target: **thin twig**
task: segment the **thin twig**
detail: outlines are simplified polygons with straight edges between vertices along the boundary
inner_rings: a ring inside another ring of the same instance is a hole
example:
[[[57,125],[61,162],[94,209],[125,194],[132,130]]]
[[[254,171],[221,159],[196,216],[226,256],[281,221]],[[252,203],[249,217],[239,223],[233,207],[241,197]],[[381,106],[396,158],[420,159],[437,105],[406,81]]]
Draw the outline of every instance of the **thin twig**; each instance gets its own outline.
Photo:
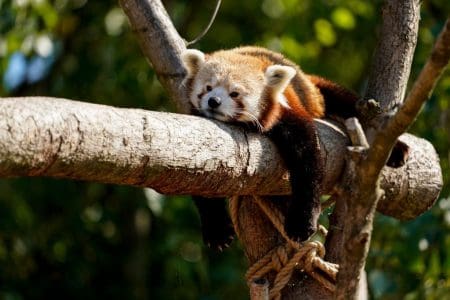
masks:
[[[362,128],[362,127],[357,118],[350,118],[346,120],[345,121],[345,125],[351,141],[352,142],[352,146],[357,146],[365,148],[369,148],[369,143],[368,145],[367,139]]]
[[[221,4],[221,0],[217,0],[216,6],[210,21],[205,29],[193,40],[189,42],[186,42],[186,46],[189,46],[196,43],[197,42],[206,35],[213,23],[216,17],[219,10]]]

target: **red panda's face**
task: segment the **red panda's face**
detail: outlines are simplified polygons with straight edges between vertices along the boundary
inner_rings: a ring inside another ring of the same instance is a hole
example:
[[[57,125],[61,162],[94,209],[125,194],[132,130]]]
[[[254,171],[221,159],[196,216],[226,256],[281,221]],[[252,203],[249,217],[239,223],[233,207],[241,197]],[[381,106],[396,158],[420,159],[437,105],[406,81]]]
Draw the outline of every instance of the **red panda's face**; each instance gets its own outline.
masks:
[[[275,101],[287,106],[283,93],[290,80],[295,74],[295,69],[285,66],[268,66],[262,61],[253,57],[246,57],[225,51],[205,57],[203,53],[197,50],[186,50],[182,57],[188,73],[186,80],[191,80],[189,99],[195,109],[204,116],[227,122],[238,122],[253,123],[260,127],[259,121],[268,101]]]
[[[208,117],[229,122],[235,121],[242,122],[252,122],[259,119],[261,107],[261,96],[265,87],[265,80],[263,71],[248,70],[211,59],[207,61],[200,67],[195,76],[191,88],[190,100],[193,105],[199,112]]]

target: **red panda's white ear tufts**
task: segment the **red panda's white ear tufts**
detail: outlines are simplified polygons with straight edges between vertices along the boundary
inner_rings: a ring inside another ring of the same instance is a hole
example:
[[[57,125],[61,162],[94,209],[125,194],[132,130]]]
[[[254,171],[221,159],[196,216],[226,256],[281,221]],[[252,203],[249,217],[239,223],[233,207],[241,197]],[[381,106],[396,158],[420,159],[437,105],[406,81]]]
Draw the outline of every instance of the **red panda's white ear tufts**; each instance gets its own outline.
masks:
[[[181,55],[182,62],[188,73],[188,76],[191,76],[195,74],[199,69],[204,62],[205,61],[205,57],[204,53],[198,50],[192,49],[186,49]]]
[[[268,85],[272,87],[278,92],[283,92],[288,85],[292,78],[295,76],[296,72],[295,68],[289,66],[277,65],[272,65],[267,68],[265,74],[266,79]]]

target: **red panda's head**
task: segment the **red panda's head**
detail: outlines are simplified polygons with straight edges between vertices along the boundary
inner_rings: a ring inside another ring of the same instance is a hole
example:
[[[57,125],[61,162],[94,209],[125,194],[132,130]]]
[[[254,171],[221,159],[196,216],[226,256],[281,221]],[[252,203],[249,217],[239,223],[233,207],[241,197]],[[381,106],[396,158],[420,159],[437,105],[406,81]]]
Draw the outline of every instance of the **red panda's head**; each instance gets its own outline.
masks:
[[[244,55],[230,51],[220,51],[210,54],[205,54],[197,50],[188,49],[182,55],[182,60],[187,71],[185,83],[189,83],[189,99],[195,109],[199,111],[204,116],[227,122],[246,122],[259,124],[260,119],[265,111],[274,104],[289,106],[283,92],[297,72],[292,66],[275,65],[266,59]]]

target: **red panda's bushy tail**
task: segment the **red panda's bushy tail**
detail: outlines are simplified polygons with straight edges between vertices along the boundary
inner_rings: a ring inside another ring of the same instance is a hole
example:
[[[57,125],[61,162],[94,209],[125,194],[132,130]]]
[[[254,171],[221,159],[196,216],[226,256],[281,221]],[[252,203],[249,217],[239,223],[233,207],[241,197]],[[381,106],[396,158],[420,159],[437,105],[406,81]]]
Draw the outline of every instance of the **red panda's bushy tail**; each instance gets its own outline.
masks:
[[[311,82],[318,87],[324,98],[325,102],[325,116],[338,116],[345,119],[357,116],[356,103],[360,97],[353,92],[341,86],[336,83],[318,76],[312,75],[308,75]]]

